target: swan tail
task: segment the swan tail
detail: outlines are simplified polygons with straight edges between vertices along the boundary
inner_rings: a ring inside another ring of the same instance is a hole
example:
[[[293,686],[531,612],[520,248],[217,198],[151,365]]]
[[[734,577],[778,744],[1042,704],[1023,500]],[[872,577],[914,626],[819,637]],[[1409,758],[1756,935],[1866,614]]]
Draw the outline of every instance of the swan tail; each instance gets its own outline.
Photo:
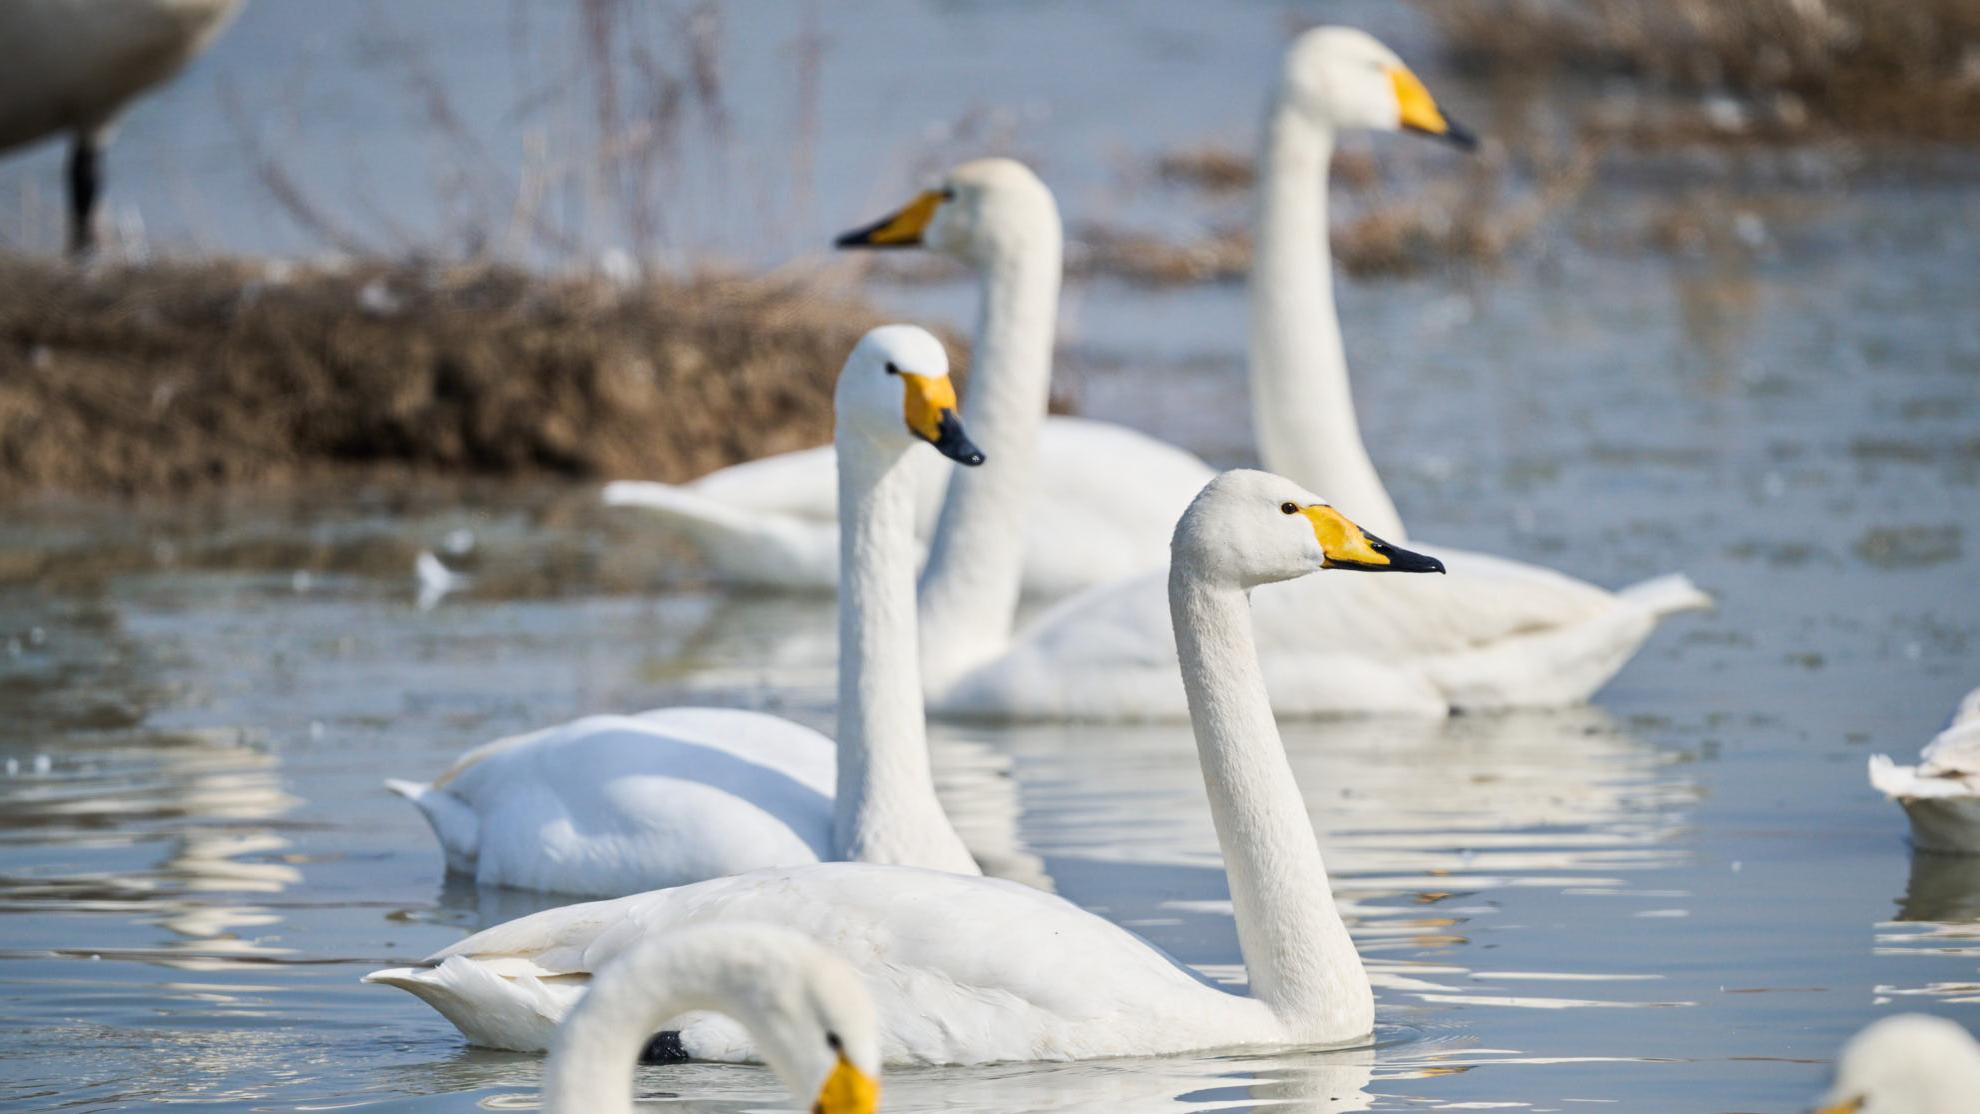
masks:
[[[682,486],[646,481],[616,481],[605,486],[602,498],[607,506],[636,507],[656,514],[664,525],[687,538],[715,573],[729,583],[791,589],[828,589],[836,584],[837,568],[836,526],[772,512],[739,509]]]
[[[418,808],[429,824],[441,845],[450,871],[470,875],[474,874],[479,852],[479,817],[465,801],[433,785],[388,778],[383,784],[387,790],[408,800]]]
[[[522,1052],[547,1052],[556,1026],[581,993],[581,987],[548,984],[529,974],[506,979],[467,957],[453,956],[436,966],[389,968],[364,975],[361,982],[397,987],[415,995],[452,1023],[472,1045]]]
[[[1624,602],[1647,611],[1658,618],[1687,611],[1712,609],[1715,605],[1713,597],[1699,588],[1684,573],[1671,573],[1644,581],[1621,590],[1617,595]]]

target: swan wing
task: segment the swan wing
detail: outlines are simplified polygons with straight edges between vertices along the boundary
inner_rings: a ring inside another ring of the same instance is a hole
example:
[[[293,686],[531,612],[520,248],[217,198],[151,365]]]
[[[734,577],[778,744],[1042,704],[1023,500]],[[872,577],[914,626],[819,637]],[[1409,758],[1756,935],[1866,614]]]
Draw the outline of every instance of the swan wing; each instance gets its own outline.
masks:
[[[1068,902],[1012,882],[903,867],[829,863],[761,872],[613,900],[552,909],[488,929],[438,953],[428,961],[438,970],[465,958],[500,979],[557,984],[588,976],[642,939],[694,925],[753,922],[782,924],[819,940],[858,969],[873,991],[884,1026],[883,1051],[889,1063],[973,1063],[999,1060],[1080,1059],[1262,1042],[1273,1038],[1272,1022],[1261,1004],[1208,985],[1150,944]],[[695,1054],[750,1059],[751,1051],[712,1035],[706,1046],[687,1045]]]
[[[733,709],[677,708],[631,716],[592,716],[536,733],[502,739],[469,752],[430,785],[393,784],[429,817],[451,866],[486,884],[582,895],[623,894],[770,866],[815,861],[830,854],[836,748],[824,735],[779,717]]]

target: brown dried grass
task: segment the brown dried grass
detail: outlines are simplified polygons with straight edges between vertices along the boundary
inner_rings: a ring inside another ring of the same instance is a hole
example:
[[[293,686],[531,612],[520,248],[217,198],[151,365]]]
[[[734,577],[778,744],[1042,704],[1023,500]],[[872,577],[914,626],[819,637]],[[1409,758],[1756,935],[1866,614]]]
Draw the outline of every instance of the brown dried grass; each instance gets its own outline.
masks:
[[[881,320],[871,309],[797,281],[708,275],[621,285],[590,277],[545,278],[500,265],[433,268],[401,263],[283,269],[239,260],[79,270],[61,263],[0,255],[0,496],[48,492],[176,492],[218,485],[283,484],[359,467],[436,475],[688,478],[728,463],[829,440],[833,376],[859,334]]]
[[[1435,0],[1422,6],[1443,33],[1456,63],[1485,72],[1529,72],[1550,69],[1632,75],[1673,90],[1736,96],[1752,127],[1686,129],[1680,140],[1743,135],[1754,139],[1797,138],[1826,132],[1936,140],[1980,139],[1980,0],[1660,0]]]

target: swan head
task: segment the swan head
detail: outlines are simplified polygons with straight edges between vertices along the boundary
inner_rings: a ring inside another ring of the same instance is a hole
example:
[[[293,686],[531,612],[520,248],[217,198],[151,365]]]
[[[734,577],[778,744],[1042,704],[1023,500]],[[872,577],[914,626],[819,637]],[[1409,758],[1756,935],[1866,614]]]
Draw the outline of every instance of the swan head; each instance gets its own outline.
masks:
[[[964,163],[951,170],[937,186],[921,193],[903,207],[873,223],[840,236],[835,242],[838,247],[884,248],[925,247],[978,265],[994,258],[1057,247],[1061,235],[1060,218],[1051,192],[1025,164],[1006,158],[985,158]]]
[[[1476,136],[1444,114],[1421,81],[1392,50],[1364,31],[1351,27],[1322,26],[1301,34],[1287,51],[1279,98],[1311,121],[1333,129],[1358,128],[1379,131],[1413,131],[1439,138],[1465,148],[1476,147]]]
[[[750,1028],[765,1062],[795,1097],[805,1100],[816,1114],[873,1114],[877,1106],[881,1065],[879,1025],[870,994],[855,970],[836,956],[816,946],[793,952],[803,963],[801,970],[771,987],[772,1007],[761,1012]]]
[[[909,325],[886,325],[871,330],[861,338],[842,369],[835,392],[835,410],[838,438],[860,440],[893,455],[907,451],[916,440],[927,442],[951,459],[968,466],[982,465],[986,456],[969,439],[962,424],[945,348],[925,329]]]
[[[1324,500],[1288,479],[1263,471],[1233,470],[1212,478],[1181,517],[1172,540],[1172,567],[1212,581],[1248,589],[1261,584],[1293,579],[1325,568],[1369,572],[1444,572],[1441,560],[1400,548],[1367,533]]]
[[[1974,1094],[1980,1087],[1980,1047],[1961,1026],[1949,1020],[1918,1014],[1901,1014],[1880,1019],[1859,1032],[1844,1047],[1838,1059],[1834,1084],[1815,1114],[1944,1114],[1971,1109]]]

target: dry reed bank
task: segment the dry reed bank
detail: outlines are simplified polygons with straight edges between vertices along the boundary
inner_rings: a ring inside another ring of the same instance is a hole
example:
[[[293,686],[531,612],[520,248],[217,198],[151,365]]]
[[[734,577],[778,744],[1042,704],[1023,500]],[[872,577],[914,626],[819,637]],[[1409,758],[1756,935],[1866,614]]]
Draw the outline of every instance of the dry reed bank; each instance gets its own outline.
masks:
[[[866,307],[793,281],[711,275],[620,284],[593,277],[544,277],[502,266],[429,267],[389,263],[312,267],[231,260],[77,268],[59,261],[0,256],[0,497],[56,492],[164,493],[216,486],[287,484],[358,468],[449,475],[688,478],[724,464],[829,440],[831,383],[846,350],[878,317]]]

